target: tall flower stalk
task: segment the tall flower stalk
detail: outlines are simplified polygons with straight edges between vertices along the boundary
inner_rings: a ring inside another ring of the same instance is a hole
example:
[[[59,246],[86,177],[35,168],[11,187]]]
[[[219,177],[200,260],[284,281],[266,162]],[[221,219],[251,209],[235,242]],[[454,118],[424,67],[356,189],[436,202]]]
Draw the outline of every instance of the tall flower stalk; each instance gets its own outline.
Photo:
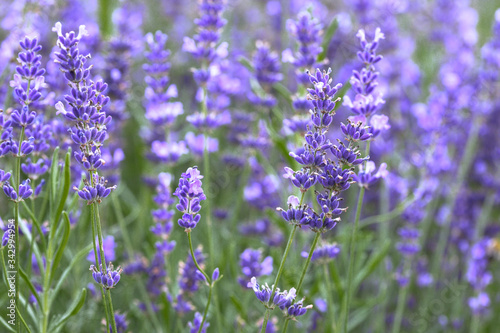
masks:
[[[347,135],[353,131],[359,130],[368,125],[365,130],[371,136],[366,143],[365,154],[366,157],[364,163],[360,165],[360,171],[354,178],[360,187],[356,209],[354,225],[352,228],[349,251],[349,259],[347,279],[346,296],[344,297],[342,311],[342,331],[347,333],[347,327],[351,297],[353,292],[354,265],[357,249],[356,237],[364,199],[365,191],[369,186],[387,174],[385,164],[381,165],[377,173],[372,174],[375,170],[375,166],[373,162],[368,162],[371,142],[381,131],[389,128],[388,122],[388,117],[384,115],[374,115],[385,102],[381,94],[375,95],[379,74],[375,69],[375,64],[382,60],[382,56],[375,54],[380,40],[385,38],[384,34],[377,27],[372,41],[368,42],[366,38],[365,31],[362,29],[358,31],[357,36],[360,42],[361,49],[357,54],[359,59],[365,67],[360,71],[354,70],[350,82],[356,93],[355,97],[352,101],[347,95],[344,99],[344,104],[356,115],[350,118],[347,126],[343,124],[342,131]],[[339,154],[343,150],[338,150]]]
[[[82,179],[85,186],[81,189],[75,188],[80,198],[86,201],[90,209],[90,213],[95,262],[90,268],[94,279],[100,286],[102,299],[104,304],[108,331],[117,332],[116,324],[110,289],[116,286],[121,277],[121,268],[114,269],[111,262],[107,263],[103,247],[103,236],[99,210],[99,205],[117,186],[108,187],[105,178],[99,176],[98,169],[105,163],[101,155],[101,148],[108,136],[106,126],[111,121],[111,117],[107,115],[104,108],[110,100],[104,93],[107,88],[107,84],[101,81],[94,82],[90,75],[91,66],[86,64],[90,56],[85,56],[80,53],[78,47],[79,42],[87,33],[85,26],[80,26],[78,35],[74,32],[70,32],[63,35],[61,25],[58,21],[53,29],[59,35],[57,44],[60,49],[56,54],[56,60],[70,88],[71,94],[65,95],[66,106],[61,102],[56,103],[57,114],[61,114],[71,124],[69,130],[71,138],[78,149],[74,154],[75,158],[85,171],[87,178]],[[96,245],[96,234],[99,246]]]
[[[204,332],[209,325],[205,323],[212,298],[213,289],[216,281],[220,278],[218,267],[214,269],[212,276],[209,276],[199,264],[194,251],[192,243],[191,232],[197,225],[201,218],[199,212],[201,209],[201,201],[206,200],[201,181],[203,177],[198,170],[196,166],[188,169],[181,177],[179,181],[179,186],[173,194],[179,198],[179,202],[175,207],[182,213],[182,217],[178,221],[179,226],[185,229],[187,235],[190,252],[193,262],[198,270],[197,274],[200,280],[205,281],[209,288],[209,292],[207,301],[202,318],[199,313],[196,313],[194,321],[190,323],[191,331]]]
[[[209,84],[220,71],[218,62],[227,56],[227,43],[220,43],[220,36],[222,28],[226,25],[226,20],[222,18],[224,6],[224,1],[220,0],[201,0],[199,6],[201,16],[194,21],[198,27],[198,32],[193,38],[185,37],[184,39],[183,50],[193,56],[196,60],[200,62],[201,67],[193,70],[193,76],[199,88],[197,93],[200,104],[200,111],[188,116],[187,120],[195,127],[203,132],[203,161],[204,173],[206,177],[206,186],[210,186],[210,164],[209,153],[214,152],[219,145],[210,145],[210,141],[216,140],[209,137],[209,132],[227,123],[227,119],[215,110],[209,110]],[[211,202],[207,202],[207,230],[209,245],[210,262],[214,265],[214,243],[212,227],[212,211]],[[207,188],[207,193],[211,193],[209,188]]]

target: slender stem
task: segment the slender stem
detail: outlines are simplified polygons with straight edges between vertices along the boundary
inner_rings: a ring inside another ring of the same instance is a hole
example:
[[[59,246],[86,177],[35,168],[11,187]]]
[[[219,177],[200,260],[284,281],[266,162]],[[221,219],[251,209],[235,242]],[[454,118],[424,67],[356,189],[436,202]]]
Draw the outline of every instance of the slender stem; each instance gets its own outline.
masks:
[[[297,227],[296,223],[292,229],[281,261],[279,269],[274,282],[271,294],[271,300],[275,292],[280,278],[283,271],[285,262],[292,244],[293,240]],[[265,311],[264,320],[261,330],[261,333],[264,333],[266,329],[270,314],[271,308],[270,310],[268,306]],[[302,199],[303,197],[305,195],[302,195]]]
[[[132,258],[134,253],[133,247],[123,215],[119,198],[115,195],[113,195],[112,200],[118,222],[121,229],[124,240],[126,253],[129,258]],[[148,297],[145,287],[141,282],[137,284],[144,300],[148,313],[152,320],[156,330],[161,332],[161,325],[159,321],[153,308],[152,302],[150,297]]]
[[[335,312],[333,310],[334,306],[333,291],[331,284],[331,279],[327,263],[326,263],[322,265],[323,267],[325,281],[326,291],[326,299],[328,303],[327,312],[327,318],[331,318],[331,326],[326,327],[326,332],[330,332],[333,327],[334,332],[336,328]]]
[[[212,296],[213,287],[213,283],[210,283],[209,289],[209,293],[207,303],[205,307],[204,314],[203,313],[202,323],[201,323],[199,328],[198,333],[201,333],[203,329],[203,326],[205,322],[208,312]]]
[[[190,253],[193,261],[198,270],[204,275],[207,281],[207,282],[211,282],[211,280],[207,273],[202,269],[198,263],[196,258],[194,252],[192,244],[191,231],[187,229],[189,231],[186,231],[188,238]]]
[[[365,187],[361,187],[358,198],[354,226],[352,230],[350,242],[349,258],[348,269],[347,284],[346,293],[345,297],[343,301],[342,316],[342,328],[344,333],[347,333],[347,325],[349,314],[349,310],[352,293],[353,285],[352,285],[354,270],[354,265],[356,253],[357,246],[356,245],[356,237],[359,225],[365,190]],[[365,156],[369,156],[370,148],[370,141],[368,141],[366,145]]]
[[[406,303],[409,287],[409,282],[408,284],[400,288],[398,292],[398,296],[396,312],[393,324],[393,328],[392,333],[399,333]],[[408,271],[411,267],[411,258],[407,258],[404,267],[404,271],[403,273]]]
[[[473,333],[479,333],[480,331],[480,316],[478,315],[473,315],[473,317],[471,323],[471,328],[470,332]]]
[[[271,298],[272,303],[272,298],[276,290],[278,283],[283,271],[285,262],[294,239],[295,233],[297,228],[297,224],[294,224],[287,243],[276,277],[274,283],[272,287]],[[271,310],[268,303],[264,316],[264,319],[261,330],[261,333],[265,332],[270,315]],[[301,197],[299,204],[299,207],[302,206],[305,196],[306,192],[302,192]]]
[[[19,203],[17,200],[15,203],[15,254],[15,269],[14,267],[15,275],[15,296],[16,312],[17,314],[15,320],[17,331],[20,332],[21,330],[19,319],[21,315],[19,309],[19,262],[20,258],[19,251],[19,226],[20,218],[19,207]],[[22,142],[24,138],[25,128],[22,126],[20,135],[16,167],[15,171],[17,184],[16,190],[19,195],[19,190],[21,182],[21,150]],[[28,88],[30,84],[28,81]]]
[[[296,289],[297,296],[300,292],[306,273],[311,261],[313,253],[321,236],[321,232],[317,232],[310,249],[308,257],[304,265],[301,275],[298,285]]]
[[[211,201],[215,198],[211,197],[207,201],[205,205],[206,209],[206,219],[207,233],[209,249],[209,255],[210,263],[211,267],[214,267],[215,258],[214,257],[214,245],[212,223],[212,212]],[[211,177],[210,166],[210,161],[208,148],[209,140],[208,131],[205,132],[204,139],[204,145],[203,162],[205,182],[205,191],[209,194],[211,194],[210,189],[211,185],[212,185],[210,181]],[[204,86],[202,90],[203,94],[201,104],[202,113],[206,118],[208,114],[207,95],[207,88]]]
[[[304,265],[298,285],[296,289],[296,294],[299,295],[304,279],[314,251],[318,242],[318,241],[321,236],[321,232],[317,232],[312,244],[309,252],[308,257]],[[287,318],[282,332],[285,333],[288,326],[290,319],[291,318]]]
[[[491,212],[495,202],[496,193],[494,191],[490,191],[487,195],[484,203],[482,207],[481,214],[475,228],[473,242],[475,243],[479,241],[484,232],[486,225],[491,214]]]
[[[98,204],[94,202],[95,208],[96,226],[99,242],[99,248],[101,259],[102,264],[104,268],[104,272],[107,272],[107,268],[108,266],[106,262],[103,246],[103,239],[101,226],[100,219]],[[117,332],[116,322],[114,314],[112,300],[110,291],[108,288],[107,295],[107,300],[109,303],[108,305],[110,313],[110,320],[113,332]]]
[[[94,208],[95,210],[94,204],[90,205],[91,224],[92,232],[92,237],[96,266],[98,270],[99,268],[99,263],[97,251],[96,238],[96,233],[95,228],[96,230],[95,221],[95,217]],[[108,310],[107,303],[103,286],[101,284],[100,286],[101,294],[104,307],[105,307],[105,311],[106,323],[107,332],[109,332],[109,315]]]
[[[283,327],[282,332],[283,333],[285,333],[287,330],[288,325],[290,320],[291,319],[287,318]]]
[[[264,315],[264,318],[261,330],[261,333],[265,333],[266,331],[267,325],[270,315],[271,311],[268,309],[266,309],[266,311]]]
[[[214,288],[214,283],[205,271],[199,265],[195,256],[192,244],[191,233],[191,232],[188,228],[187,233],[188,239],[190,252],[194,263],[198,270],[205,276],[206,280],[209,285],[209,294],[202,321],[199,328],[198,333],[201,333],[204,324],[207,316],[212,296],[213,286]]]

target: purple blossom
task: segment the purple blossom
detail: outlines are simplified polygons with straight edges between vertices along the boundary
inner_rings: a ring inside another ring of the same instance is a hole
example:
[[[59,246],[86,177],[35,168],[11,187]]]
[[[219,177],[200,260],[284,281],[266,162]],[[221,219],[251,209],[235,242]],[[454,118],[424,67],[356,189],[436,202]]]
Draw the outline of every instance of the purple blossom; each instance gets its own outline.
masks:
[[[115,270],[111,262],[109,262],[105,272],[103,269],[101,264],[100,269],[98,269],[93,265],[90,266],[90,270],[94,279],[96,283],[100,284],[104,288],[108,290],[115,287],[121,278],[122,269],[119,267]]]
[[[270,275],[273,270],[273,259],[269,256],[262,260],[262,250],[256,250],[249,248],[243,251],[240,256],[240,264],[242,272],[245,277],[238,278],[239,283],[244,287],[246,287],[251,277],[259,277],[265,275]]]
[[[174,193],[174,195],[178,197],[179,202],[176,206],[177,210],[183,213],[182,217],[177,221],[180,226],[189,230],[195,228],[201,217],[198,213],[201,208],[201,201],[206,200],[206,197],[203,191],[201,179],[203,178],[196,166],[187,170],[180,178],[178,187]]]

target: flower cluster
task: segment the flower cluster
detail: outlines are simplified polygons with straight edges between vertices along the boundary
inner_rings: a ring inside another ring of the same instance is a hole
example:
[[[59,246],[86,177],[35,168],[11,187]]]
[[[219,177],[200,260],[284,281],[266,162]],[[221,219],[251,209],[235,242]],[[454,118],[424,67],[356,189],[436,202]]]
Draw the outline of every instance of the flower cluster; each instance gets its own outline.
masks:
[[[111,262],[109,262],[105,271],[103,269],[102,264],[98,270],[94,265],[90,265],[90,271],[92,271],[92,275],[96,283],[100,284],[103,288],[108,290],[115,287],[120,280],[122,271],[121,267],[119,267],[115,270]]]
[[[70,137],[78,148],[74,154],[76,160],[88,173],[89,182],[78,192],[80,197],[90,203],[99,202],[108,195],[115,187],[105,187],[106,181],[98,176],[98,169],[106,162],[102,159],[101,147],[108,136],[106,125],[110,123],[112,117],[107,115],[104,109],[110,99],[104,94],[108,85],[102,81],[92,81],[90,74],[91,66],[86,64],[91,55],[85,56],[80,53],[78,46],[81,39],[88,34],[84,26],[80,26],[78,36],[73,32],[62,34],[62,25],[58,22],[53,29],[58,35],[58,44],[60,51],[56,53],[56,60],[70,88],[70,94],[65,95],[66,106],[61,102],[56,103],[57,114],[61,114],[72,124],[69,129]]]
[[[362,162],[358,151],[346,147],[342,144],[335,146],[326,135],[333,120],[336,104],[340,100],[334,96],[343,85],[331,86],[332,79],[330,78],[331,70],[322,72],[318,69],[314,75],[310,74],[310,80],[315,89],[308,89],[308,98],[312,104],[311,117],[305,137],[305,143],[303,147],[289,154],[303,167],[300,171],[295,171],[290,168],[286,167],[284,177],[291,180],[292,185],[300,189],[302,196],[318,182],[324,188],[324,192],[316,192],[316,200],[321,210],[317,211],[294,196],[290,196],[288,200],[288,209],[281,209],[283,218],[290,223],[307,226],[314,231],[322,233],[333,228],[340,219],[336,217],[346,210],[340,207],[340,192],[348,189],[353,181],[352,177],[353,171],[349,169],[351,165]],[[336,162],[326,157],[329,152],[333,153],[337,160]]]
[[[488,295],[485,291],[486,287],[493,281],[493,275],[488,269],[488,262],[489,250],[495,241],[495,240],[486,238],[473,245],[470,251],[470,257],[466,274],[466,278],[474,290],[476,295],[468,299],[468,303],[471,310],[474,315],[484,315],[488,310],[490,303],[490,299]]]
[[[326,263],[336,258],[340,253],[340,247],[336,244],[326,244],[316,249],[315,249],[312,255],[311,260],[323,263]],[[305,252],[301,252],[302,257],[307,258],[309,253]]]
[[[318,67],[317,59],[322,50],[321,44],[322,24],[308,11],[301,11],[298,15],[296,20],[287,19],[287,30],[290,36],[296,41],[297,47],[295,53],[290,49],[284,50],[282,56],[283,62],[290,62],[295,68],[295,74],[299,85],[297,93],[293,100],[293,106],[295,110],[302,111],[306,111],[311,108],[311,104],[306,95],[305,88],[309,83],[309,78],[306,71]],[[293,133],[304,131],[306,128],[305,115],[300,114],[284,120],[283,125]]]
[[[198,213],[201,208],[201,201],[207,199],[203,191],[201,179],[203,178],[196,166],[187,170],[180,178],[178,187],[174,193],[174,195],[178,197],[179,202],[176,206],[177,210],[183,213],[182,217],[178,221],[179,225],[189,231],[194,228],[195,228],[201,217]]]
[[[283,79],[283,76],[280,71],[281,67],[277,53],[271,50],[270,46],[268,43],[261,41],[256,41],[256,50],[253,57],[252,62],[255,73],[255,78],[260,86],[261,91],[250,92],[246,95],[251,103],[257,106],[261,106],[266,108],[270,108],[276,105],[277,99],[271,95],[272,86]]]
[[[2,110],[0,113],[0,158],[9,154],[20,158],[32,154],[34,162],[29,157],[22,165],[22,171],[30,177],[24,180],[16,179],[17,189],[9,183],[10,173],[0,170],[0,182],[3,186],[4,193],[12,200],[19,201],[29,198],[33,193],[30,184],[31,180],[35,180],[47,172],[48,167],[43,165],[46,161],[41,155],[49,149],[50,133],[47,132],[47,127],[43,123],[43,118],[30,108],[38,108],[43,95],[42,90],[45,86],[45,69],[41,67],[41,56],[39,52],[43,49],[36,38],[31,39],[26,37],[18,43],[22,49],[17,56],[19,64],[16,68],[16,73],[10,83],[17,101],[21,107],[20,111],[16,109],[10,114],[10,118],[5,117]],[[35,189],[35,195],[39,194],[46,181],[42,179]]]
[[[312,308],[312,305],[303,307],[303,300],[294,303],[296,296],[296,289],[292,288],[289,290],[280,291],[277,287],[272,296],[273,287],[269,287],[267,284],[263,285],[259,285],[256,278],[252,277],[250,282],[247,285],[248,288],[252,288],[258,300],[262,302],[267,308],[272,309],[278,307],[283,310],[286,317],[296,317],[304,315],[308,309]]]
[[[171,65],[168,59],[170,55],[170,51],[166,49],[166,43],[169,37],[160,31],[157,31],[155,34],[149,33],[144,37],[149,50],[144,54],[149,63],[143,64],[143,69],[146,74],[145,81],[147,85],[145,92],[145,104],[146,112],[145,117],[151,122],[153,126],[171,126],[177,117],[183,113],[183,107],[181,102],[170,102],[171,99],[177,97],[177,88],[175,84],[171,84],[168,76]]]
[[[239,283],[245,288],[252,277],[258,278],[258,277],[271,274],[273,270],[273,259],[269,256],[262,260],[262,250],[256,250],[248,248],[241,253],[240,258],[240,262],[241,270],[244,276],[238,278]]]

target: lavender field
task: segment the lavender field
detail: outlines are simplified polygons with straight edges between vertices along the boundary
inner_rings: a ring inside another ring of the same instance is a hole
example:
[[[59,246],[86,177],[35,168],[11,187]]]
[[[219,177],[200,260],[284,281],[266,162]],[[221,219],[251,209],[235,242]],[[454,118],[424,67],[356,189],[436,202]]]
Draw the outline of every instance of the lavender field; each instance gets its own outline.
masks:
[[[500,0],[436,0],[422,1],[400,0],[198,0],[4,0],[0,2],[0,188],[1,265],[0,300],[0,332],[84,333],[105,332],[270,333],[274,332],[375,333],[500,332]]]

